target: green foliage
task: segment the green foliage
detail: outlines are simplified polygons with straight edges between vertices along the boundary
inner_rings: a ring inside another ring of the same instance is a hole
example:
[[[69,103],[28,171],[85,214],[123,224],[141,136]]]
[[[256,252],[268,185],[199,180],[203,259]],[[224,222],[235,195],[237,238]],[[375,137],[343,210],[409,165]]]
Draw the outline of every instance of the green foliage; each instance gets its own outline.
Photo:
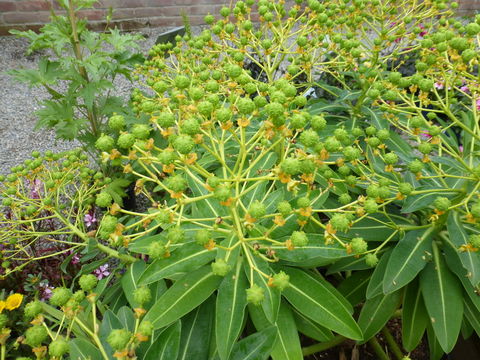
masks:
[[[79,18],[78,11],[92,8],[96,1],[90,0],[57,1],[66,12],[65,16],[57,14],[52,11],[51,22],[41,28],[40,32],[11,30],[12,34],[29,39],[30,43],[27,54],[42,50],[50,50],[53,56],[42,57],[37,69],[26,69],[14,70],[10,72],[16,79],[35,87],[43,87],[50,97],[40,102],[41,108],[37,113],[38,119],[37,128],[53,128],[59,138],[69,140],[77,139],[84,144],[86,149],[92,152],[95,141],[104,133],[113,133],[106,125],[108,118],[116,113],[128,115],[130,111],[124,100],[113,92],[115,78],[122,77],[132,80],[134,66],[144,60],[141,55],[133,51],[138,48],[139,35],[123,34],[117,29],[109,29],[102,33],[98,33],[88,30],[86,20]]]
[[[108,122],[115,135],[102,135],[97,142],[103,160],[121,168],[135,183],[135,194],[142,194],[148,203],[144,212],[124,208],[117,197],[122,179],[98,183],[92,203],[108,209],[91,244],[129,264],[117,287],[106,289],[106,282],[96,286],[108,301],[97,300],[105,308],[99,334],[94,333],[84,351],[92,355],[135,352],[136,358],[227,359],[254,358],[297,359],[336,344],[345,337],[365,344],[382,330],[388,339],[387,321],[401,312],[403,319],[402,339],[404,350],[413,351],[426,331],[433,359],[454,347],[464,322],[471,332],[479,330],[479,258],[480,182],[478,108],[474,49],[478,48],[477,25],[461,26],[450,20],[451,11],[443,1],[414,6],[409,2],[382,5],[377,1],[343,3],[310,1],[287,8],[283,4],[259,0],[259,24],[250,19],[251,0],[221,10],[222,21],[209,14],[206,20],[210,27],[197,36],[177,36],[174,43],[156,44],[138,71],[150,91],[132,91],[133,110],[144,123],[132,125],[117,115]],[[6,179],[7,206],[14,209],[19,197],[14,197],[20,169]],[[415,73],[406,76],[402,71],[402,55],[415,58]],[[88,336],[75,334],[78,338],[70,342],[71,351],[77,355]],[[322,343],[304,349],[299,332]],[[75,235],[84,240],[85,229],[78,229]],[[80,285],[86,289],[92,285],[83,278]],[[26,206],[26,214],[35,214],[36,209]],[[369,27],[377,36],[365,38]],[[416,16],[406,20],[404,9]],[[387,356],[375,346],[379,359]],[[109,241],[110,248],[103,245],[99,238]],[[390,343],[393,352],[403,353]]]

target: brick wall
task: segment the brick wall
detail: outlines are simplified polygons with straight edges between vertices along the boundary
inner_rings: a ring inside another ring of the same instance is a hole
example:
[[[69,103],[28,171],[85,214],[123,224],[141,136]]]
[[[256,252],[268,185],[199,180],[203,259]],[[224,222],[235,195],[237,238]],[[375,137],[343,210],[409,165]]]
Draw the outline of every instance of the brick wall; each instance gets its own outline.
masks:
[[[185,11],[194,25],[203,23],[203,17],[209,13],[218,13],[221,7],[230,4],[230,0],[100,0],[94,9],[82,11],[81,15],[89,18],[93,27],[100,29],[104,26],[104,18],[109,8],[113,7],[113,23],[123,30],[128,30],[149,27],[167,27],[183,25],[181,12]],[[49,20],[51,7],[60,12],[56,0],[0,0],[0,35],[7,35],[9,29],[19,29],[24,30],[28,28],[36,30]]]
[[[480,12],[480,0],[457,0],[459,3],[458,14],[461,15],[470,15],[475,14]]]
[[[82,11],[82,15],[90,19],[93,28],[102,29],[104,25],[103,20],[108,8],[111,7],[115,10],[113,14],[113,23],[123,30],[128,30],[149,27],[169,27],[183,24],[180,14],[184,10],[193,24],[202,24],[204,15],[208,13],[217,13],[222,6],[230,4],[230,0],[100,0],[95,9]],[[10,29],[37,29],[49,20],[51,8],[59,10],[55,0],[0,0],[0,35],[6,35]],[[480,11],[480,0],[458,0],[460,4],[459,15],[467,15],[476,13]]]

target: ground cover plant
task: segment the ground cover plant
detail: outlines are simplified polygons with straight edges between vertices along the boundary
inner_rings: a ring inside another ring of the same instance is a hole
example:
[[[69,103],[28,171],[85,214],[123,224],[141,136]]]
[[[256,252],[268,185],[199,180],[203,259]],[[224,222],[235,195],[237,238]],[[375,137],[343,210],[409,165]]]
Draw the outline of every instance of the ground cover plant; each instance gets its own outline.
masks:
[[[8,342],[3,336],[2,352],[32,349],[37,357],[177,359],[300,359],[350,339],[360,344],[368,342],[379,359],[406,358],[426,336],[433,360],[452,350],[460,335],[466,338],[479,331],[479,274],[480,165],[478,161],[478,39],[480,18],[463,24],[451,16],[456,3],[437,2],[298,2],[287,8],[282,2],[242,1],[204,19],[210,27],[197,36],[178,37],[175,44],[156,44],[135,75],[150,89],[133,91],[131,107],[138,117],[134,124],[126,124],[122,115],[109,117],[110,134],[101,135],[95,143],[104,162],[135,181],[135,193],[147,200],[145,209],[126,208],[108,187],[109,179],[83,168],[75,154],[51,173],[41,167],[48,154],[27,170],[18,167],[5,181],[4,204],[7,216],[0,223],[11,242],[2,252],[2,257],[18,253],[19,234],[30,241],[54,235],[39,228],[43,212],[62,222],[68,231],[54,230],[81,249],[85,264],[73,279],[55,289],[48,305],[34,300],[24,308],[26,318],[34,318],[32,326],[22,319],[26,338]],[[42,177],[41,200],[30,200],[22,189],[30,191],[37,178],[63,169],[78,168],[87,189],[79,192],[78,204],[59,210],[61,203],[45,204],[50,188]],[[391,318],[401,316],[403,341],[396,343],[385,325]],[[402,72],[402,62],[415,58],[415,74]],[[18,296],[10,299],[5,296],[9,311],[15,311],[22,303]],[[375,336],[382,331],[390,350],[386,353]],[[4,335],[16,327],[3,317]],[[251,6],[257,6],[260,22],[253,22]],[[65,219],[61,212],[68,212],[73,220]],[[118,260],[109,262],[100,252]],[[100,224],[91,227],[93,215]],[[336,81],[324,82],[325,75]]]

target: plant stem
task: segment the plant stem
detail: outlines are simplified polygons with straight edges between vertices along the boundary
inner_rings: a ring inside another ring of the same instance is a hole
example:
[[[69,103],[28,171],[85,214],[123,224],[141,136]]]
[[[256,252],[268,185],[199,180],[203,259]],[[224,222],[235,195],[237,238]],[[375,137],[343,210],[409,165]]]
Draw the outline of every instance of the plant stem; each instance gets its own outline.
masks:
[[[404,356],[400,348],[391,334],[387,327],[385,326],[382,330],[382,334],[383,334],[388,345],[397,359],[402,360]]]
[[[138,259],[132,256],[125,254],[121,254],[117,251],[110,248],[98,242],[97,243],[97,248],[102,251],[111,256],[119,259],[127,263],[132,263],[137,261]]]
[[[302,347],[302,352],[303,356],[306,356],[311,355],[318,352],[327,350],[328,349],[336,346],[344,342],[346,338],[342,336],[338,335],[328,341],[319,343],[303,348]]]
[[[85,80],[88,84],[90,82],[89,79],[88,74],[85,68],[81,63],[83,62],[83,57],[81,51],[80,44],[77,27],[77,19],[75,13],[73,1],[69,0],[68,3],[68,16],[72,31],[72,38],[73,36],[72,44],[74,53],[76,58],[79,62],[78,68],[80,74]],[[93,110],[87,109],[87,116],[91,125],[93,134],[96,138],[98,135],[98,129],[97,118],[95,112],[95,105],[93,105]]]
[[[1,360],[5,360],[6,352],[6,346],[7,345],[3,344],[1,346],[1,353],[0,358]]]
[[[368,342],[376,354],[379,360],[391,360],[382,348],[378,341],[375,337],[372,337]]]

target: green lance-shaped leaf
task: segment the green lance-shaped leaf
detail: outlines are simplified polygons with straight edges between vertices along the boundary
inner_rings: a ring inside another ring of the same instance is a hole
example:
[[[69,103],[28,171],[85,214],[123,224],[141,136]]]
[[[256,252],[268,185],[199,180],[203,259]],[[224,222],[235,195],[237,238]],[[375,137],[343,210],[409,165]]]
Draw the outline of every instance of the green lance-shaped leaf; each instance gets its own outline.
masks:
[[[69,354],[71,359],[103,359],[101,352],[90,342],[82,338],[75,338],[69,342],[70,346],[70,352]]]
[[[252,264],[255,267],[252,273],[250,265],[245,260],[244,265],[245,272],[250,283],[253,283],[263,288],[265,297],[261,304],[264,311],[265,315],[271,324],[274,324],[278,314],[280,303],[280,292],[275,288],[268,285],[268,279],[258,272],[254,270],[258,269],[265,274],[269,275],[273,273],[272,269],[263,261],[262,261],[257,257],[250,253],[249,254]]]
[[[436,198],[440,196],[447,197],[452,197],[457,193],[454,191],[445,190],[443,191],[436,191],[414,195],[408,196],[401,211],[403,213],[411,213],[418,210],[425,208],[431,205]],[[436,188],[433,190],[442,190]]]
[[[338,290],[352,305],[356,305],[365,300],[366,292],[368,284],[369,284],[372,272],[371,270],[364,270],[355,272],[350,276],[340,283]]]
[[[364,335],[364,342],[376,335],[385,325],[398,307],[401,297],[401,290],[386,295],[382,294],[378,295],[374,298],[368,299],[362,308],[358,321],[358,323]]]
[[[273,360],[302,360],[303,358],[301,346],[294,318],[289,305],[282,301],[280,305],[279,314],[276,323],[278,332],[277,335],[277,339],[273,348],[271,354]]]
[[[293,265],[303,267],[308,267],[312,265],[319,265],[328,264],[340,258],[348,256],[346,253],[345,248],[336,244],[330,245],[326,245],[323,235],[307,233],[308,243],[306,246],[299,247],[292,251],[285,248],[285,246],[273,246],[272,249],[275,250],[277,256],[282,260],[284,260]],[[290,238],[290,235],[277,239],[281,242],[284,242]]]
[[[471,325],[477,334],[478,336],[480,333],[480,313],[476,307],[473,303],[470,298],[466,297],[464,299],[464,305],[465,317],[470,325]]]
[[[123,326],[123,327],[132,332],[134,331],[135,321],[135,316],[131,308],[132,307],[124,306],[119,309],[120,310],[116,313],[117,317],[120,321]]]
[[[345,298],[328,283],[316,278],[304,271],[297,269],[284,267],[283,269],[290,277],[290,285],[282,292],[286,299],[302,314],[320,324],[340,334],[355,340],[361,340],[363,337],[360,329],[354,320],[351,315],[351,306]]]
[[[187,243],[172,253],[170,257],[156,260],[148,266],[140,277],[139,283],[144,285],[151,283],[178,273],[188,273],[206,264],[215,258],[217,252],[216,249],[209,250],[195,243]]]
[[[275,326],[270,326],[241,340],[234,345],[230,358],[230,360],[266,360],[271,352],[277,336],[277,330]]]
[[[121,280],[122,287],[125,295],[129,303],[133,307],[138,307],[139,304],[134,301],[133,295],[134,291],[138,288],[140,282],[139,281],[140,278],[145,269],[145,263],[141,261],[137,261],[130,265]]]
[[[374,270],[369,282],[366,292],[367,299],[370,299],[374,297],[383,293],[383,280],[385,273],[386,268],[388,264],[391,253],[391,251],[387,251],[380,259]]]
[[[298,331],[307,336],[318,341],[323,342],[330,340],[334,337],[333,333],[328,329],[316,323],[296,310],[294,310],[294,315],[295,321]]]
[[[408,351],[413,351],[419,344],[422,338],[428,323],[428,318],[423,299],[421,289],[418,283],[418,279],[407,285],[403,301],[402,316],[402,340],[404,348]]]
[[[245,308],[247,304],[246,295],[246,291],[248,284],[246,277],[241,266],[242,264],[239,260],[234,270],[226,275],[219,287],[217,296],[215,325],[216,341],[219,356],[223,360],[228,359],[234,345],[242,329],[245,313]]]
[[[439,360],[443,357],[444,353],[444,351],[441,346],[439,342],[431,325],[428,325],[427,330],[428,341],[430,356],[430,360]]]
[[[173,286],[166,291],[157,301],[147,313],[145,316],[145,320],[151,321],[156,329],[166,326],[170,324],[189,312],[206,300],[217,288],[222,278],[213,274],[209,266],[205,266],[184,276],[176,281]]]
[[[176,322],[163,331],[158,338],[154,344],[150,347],[145,355],[144,360],[166,360],[177,359],[178,354],[179,350],[181,330],[181,321],[176,321]]]
[[[209,356],[210,343],[213,336],[215,305],[215,296],[213,295],[194,310],[182,318],[182,330],[180,346],[180,351],[177,360],[187,360],[191,359],[200,360],[207,360]]]
[[[403,239],[401,239],[393,250],[387,265],[383,282],[383,289],[384,293],[389,293],[398,290],[413,280],[418,273],[424,268],[428,260],[428,254],[432,252],[430,235],[433,228],[425,230],[408,232]]]
[[[276,340],[271,353],[272,360],[279,360],[302,359],[301,354],[302,356],[298,334],[298,333],[293,315],[288,304],[282,301],[278,316],[274,325],[276,325]],[[270,327],[272,325],[266,316],[262,307],[257,305],[249,304],[248,309],[251,319],[256,329],[260,331]]]
[[[460,221],[459,214],[453,210],[448,216],[447,225],[450,241],[458,248],[468,244],[468,235],[465,230],[464,227]],[[467,271],[467,278],[469,279],[473,286],[477,286],[480,281],[480,255],[478,252],[466,251],[462,251],[458,253],[463,266]]]
[[[443,350],[448,353],[452,350],[457,340],[460,331],[463,314],[463,297],[462,290],[457,278],[448,269],[441,254],[436,245],[434,245],[433,252],[433,261],[427,265],[420,275],[420,283],[424,300],[433,330],[438,341]]]

